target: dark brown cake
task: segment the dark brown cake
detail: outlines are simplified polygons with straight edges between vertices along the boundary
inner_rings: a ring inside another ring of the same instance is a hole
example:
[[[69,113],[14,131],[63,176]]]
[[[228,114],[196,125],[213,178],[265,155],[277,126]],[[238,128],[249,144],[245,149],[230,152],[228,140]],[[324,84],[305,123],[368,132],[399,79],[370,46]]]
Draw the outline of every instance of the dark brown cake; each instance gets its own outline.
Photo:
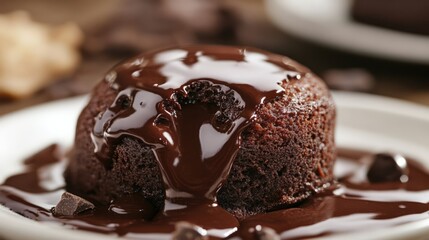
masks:
[[[293,204],[305,199],[315,192],[327,188],[333,179],[333,167],[335,156],[334,134],[335,116],[335,108],[331,95],[323,82],[306,68],[288,58],[249,48],[210,46],[194,46],[177,49],[193,52],[182,59],[175,59],[171,61],[180,61],[191,67],[203,56],[210,56],[211,61],[225,60],[237,62],[247,61],[236,59],[252,52],[266,57],[264,64],[272,64],[283,69],[287,72],[292,71],[300,74],[290,78],[286,77],[280,84],[285,89],[278,97],[259,106],[256,111],[256,116],[250,124],[241,134],[241,144],[226,181],[218,192],[217,197],[221,206],[238,217],[264,212],[287,205]],[[151,147],[135,137],[125,136],[110,146],[108,165],[102,163],[94,152],[94,126],[98,117],[114,102],[119,92],[114,84],[108,78],[95,87],[88,105],[81,113],[77,125],[75,144],[65,176],[68,190],[89,199],[105,203],[127,194],[140,194],[160,208],[164,203],[165,193],[160,170]],[[217,104],[227,118],[235,118],[237,111],[234,98],[207,82],[198,80],[189,85],[187,98],[176,101],[183,106],[187,104]],[[113,71],[125,74],[128,65],[139,59],[151,59],[140,69],[161,69],[165,64],[154,64],[154,56],[167,50],[144,54],[115,67]],[[153,81],[142,75],[139,81]],[[262,83],[270,79],[259,79]]]

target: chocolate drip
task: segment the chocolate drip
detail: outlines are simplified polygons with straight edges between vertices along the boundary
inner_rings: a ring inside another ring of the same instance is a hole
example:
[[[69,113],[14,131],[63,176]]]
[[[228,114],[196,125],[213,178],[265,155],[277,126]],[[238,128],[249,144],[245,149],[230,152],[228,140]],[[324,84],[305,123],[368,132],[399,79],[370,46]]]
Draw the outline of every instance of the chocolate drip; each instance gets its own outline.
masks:
[[[208,46],[204,47],[199,46],[166,50],[147,54],[120,65],[109,76],[107,80],[118,93],[115,102],[97,118],[92,137],[94,141],[96,154],[106,167],[110,167],[109,156],[116,142],[124,136],[132,136],[151,146],[161,170],[166,192],[165,216],[180,216],[188,220],[187,215],[192,216],[192,209],[200,209],[202,205],[213,209],[204,210],[214,214],[226,215],[225,211],[217,207],[216,194],[227,177],[241,143],[241,133],[257,116],[257,110],[260,105],[280,97],[284,90],[281,86],[291,78],[299,78],[299,74],[286,64],[286,58],[258,51],[241,48]],[[231,222],[225,225],[238,226],[238,222],[231,215]],[[185,207],[186,213],[180,211]]]

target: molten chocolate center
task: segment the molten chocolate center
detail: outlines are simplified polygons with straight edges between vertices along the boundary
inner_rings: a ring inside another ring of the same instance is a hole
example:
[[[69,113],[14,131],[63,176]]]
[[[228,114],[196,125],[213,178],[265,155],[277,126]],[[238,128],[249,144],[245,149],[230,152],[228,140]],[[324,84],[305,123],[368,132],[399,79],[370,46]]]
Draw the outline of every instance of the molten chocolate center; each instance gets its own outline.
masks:
[[[106,79],[119,93],[114,103],[97,118],[92,136],[97,156],[108,168],[110,164],[109,156],[115,145],[124,136],[132,136],[151,146],[158,162],[165,185],[167,201],[172,203],[185,205],[216,202],[216,193],[226,179],[240,146],[242,131],[257,117],[256,113],[260,105],[281,96],[284,90],[280,85],[292,78],[298,79],[300,75],[284,62],[288,59],[256,51],[230,47],[212,47],[191,47],[180,49],[173,49],[147,54],[120,65]],[[172,205],[166,204],[166,208]]]

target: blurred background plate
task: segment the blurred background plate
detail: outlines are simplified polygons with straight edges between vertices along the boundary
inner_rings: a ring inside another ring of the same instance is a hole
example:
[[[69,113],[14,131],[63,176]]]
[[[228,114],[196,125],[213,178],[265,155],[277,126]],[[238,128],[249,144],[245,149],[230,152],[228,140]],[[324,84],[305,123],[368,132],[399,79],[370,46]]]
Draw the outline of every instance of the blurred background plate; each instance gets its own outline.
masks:
[[[372,56],[381,57],[397,60],[419,63],[429,64],[429,37],[421,35],[413,34],[376,27],[359,23],[352,20],[350,16],[350,8],[353,0],[267,0],[266,4],[269,17],[278,27],[301,38],[312,41],[335,48]]]

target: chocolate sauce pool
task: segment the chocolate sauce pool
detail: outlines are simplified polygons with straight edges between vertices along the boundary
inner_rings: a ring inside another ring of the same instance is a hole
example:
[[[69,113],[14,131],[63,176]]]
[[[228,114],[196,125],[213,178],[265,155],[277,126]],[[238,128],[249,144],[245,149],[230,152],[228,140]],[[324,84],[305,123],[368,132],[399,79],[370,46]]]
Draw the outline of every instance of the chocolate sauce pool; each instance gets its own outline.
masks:
[[[257,239],[257,230],[266,227],[273,229],[284,239],[296,239],[350,232],[359,232],[363,229],[368,230],[386,228],[429,218],[429,173],[413,161],[408,160],[408,181],[404,183],[400,181],[392,181],[377,183],[370,183],[365,176],[371,163],[370,154],[348,150],[340,150],[336,165],[335,172],[338,182],[336,186],[322,193],[317,194],[295,206],[284,209],[249,217],[239,222],[239,226],[228,233],[223,232],[225,239],[237,237],[243,239]],[[0,187],[0,203],[18,213],[33,220],[53,222],[73,228],[108,234],[113,234],[133,238],[142,238],[171,237],[166,231],[174,232],[171,223],[175,221],[174,215],[168,221],[144,220],[154,215],[154,208],[146,201],[137,195],[124,197],[113,202],[109,205],[96,205],[95,209],[73,216],[54,216],[51,211],[59,201],[64,190],[64,182],[61,176],[65,167],[65,163],[59,155],[56,146],[52,145],[31,157],[24,162],[25,168],[23,172],[9,177]],[[210,212],[203,212],[208,209],[201,208],[198,217],[202,219],[213,218]],[[211,235],[215,239],[216,232],[212,230]],[[217,221],[223,221],[222,217],[218,215]]]

